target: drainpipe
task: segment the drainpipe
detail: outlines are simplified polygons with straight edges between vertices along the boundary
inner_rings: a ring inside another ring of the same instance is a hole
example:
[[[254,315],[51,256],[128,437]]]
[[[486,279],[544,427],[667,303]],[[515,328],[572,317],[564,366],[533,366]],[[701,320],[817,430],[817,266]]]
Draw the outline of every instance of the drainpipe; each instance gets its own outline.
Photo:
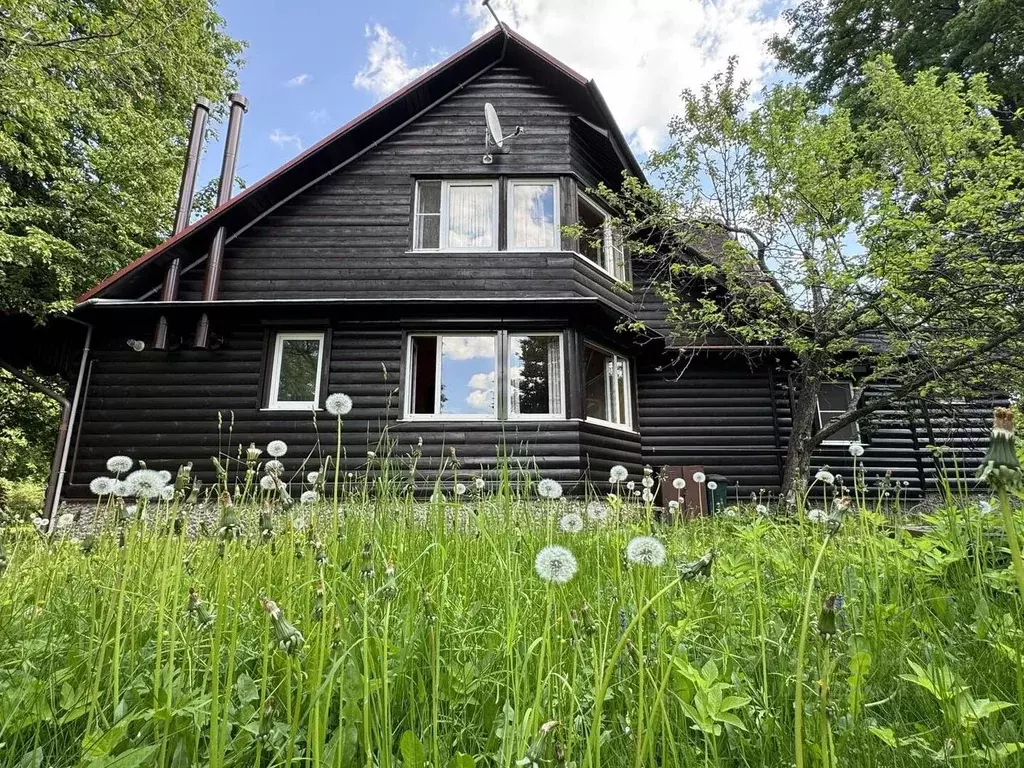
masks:
[[[187,148],[187,153],[179,191],[172,230],[172,236],[177,234],[187,226],[190,218],[200,157],[211,103],[201,97],[195,104]],[[180,258],[175,258],[168,266],[162,288],[161,301],[176,301],[178,294],[180,275]],[[153,349],[166,350],[169,324],[166,314],[161,313],[154,334]]]
[[[217,206],[225,204],[231,197],[234,183],[242,118],[248,107],[248,100],[239,93],[232,93],[229,98],[231,103],[228,128],[218,189]],[[202,302],[216,302],[221,277],[226,231],[223,225],[216,230],[208,256],[202,294]],[[209,332],[209,317],[207,312],[203,311],[197,324],[194,342],[195,348],[207,348]]]
[[[75,419],[81,397],[82,385],[90,351],[93,326],[75,318],[67,317],[72,321],[77,322],[87,327],[75,389],[72,398],[62,411],[62,419],[52,464],[51,473],[46,495],[45,514],[50,519],[50,530],[55,524],[55,517],[60,504],[60,496],[64,481]]]

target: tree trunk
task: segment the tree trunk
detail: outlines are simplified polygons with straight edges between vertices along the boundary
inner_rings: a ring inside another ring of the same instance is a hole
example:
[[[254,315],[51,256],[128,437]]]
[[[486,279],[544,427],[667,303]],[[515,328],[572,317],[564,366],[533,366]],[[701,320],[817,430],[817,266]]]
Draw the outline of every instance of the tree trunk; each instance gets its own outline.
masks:
[[[782,500],[794,503],[801,498],[806,490],[810,469],[813,447],[810,440],[817,428],[817,401],[820,385],[818,379],[811,380],[801,377],[795,384],[797,388],[794,410],[792,416],[792,429],[783,470],[782,487]]]

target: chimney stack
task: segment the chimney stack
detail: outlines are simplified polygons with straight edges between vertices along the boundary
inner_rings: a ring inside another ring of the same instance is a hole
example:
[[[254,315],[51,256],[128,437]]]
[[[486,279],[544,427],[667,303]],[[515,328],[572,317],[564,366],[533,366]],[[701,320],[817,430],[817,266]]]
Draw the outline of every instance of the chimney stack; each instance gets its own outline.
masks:
[[[183,170],[174,218],[172,236],[177,234],[188,225],[191,213],[199,162],[211,104],[205,98],[198,98],[195,104],[188,141],[186,159]],[[177,299],[180,274],[180,259],[175,257],[169,265],[166,272],[161,293],[161,301],[173,301]],[[165,314],[160,315],[154,334],[153,348],[162,350],[167,348],[168,320]]]
[[[234,183],[242,118],[248,107],[248,100],[239,93],[232,93],[229,97],[231,105],[221,173],[218,187],[217,208],[227,202],[231,197]],[[221,226],[217,228],[209,251],[201,299],[205,302],[211,302],[217,299],[221,275],[226,234],[225,228]],[[195,348],[207,348],[209,335],[209,314],[204,310],[197,324],[194,342]]]

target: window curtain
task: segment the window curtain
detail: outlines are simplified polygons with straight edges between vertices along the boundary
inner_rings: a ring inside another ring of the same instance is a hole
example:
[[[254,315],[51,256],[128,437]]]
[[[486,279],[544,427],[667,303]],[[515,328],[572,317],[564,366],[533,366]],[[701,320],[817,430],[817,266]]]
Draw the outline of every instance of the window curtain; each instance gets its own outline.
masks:
[[[449,189],[448,213],[449,227],[448,246],[452,248],[492,248],[494,244],[494,187],[490,185],[451,185]]]

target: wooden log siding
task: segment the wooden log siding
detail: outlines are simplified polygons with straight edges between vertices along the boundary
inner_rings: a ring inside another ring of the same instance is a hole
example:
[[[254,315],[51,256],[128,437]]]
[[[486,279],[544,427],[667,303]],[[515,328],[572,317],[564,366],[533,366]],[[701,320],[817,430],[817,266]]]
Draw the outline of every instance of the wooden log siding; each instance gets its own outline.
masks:
[[[124,454],[153,468],[174,471],[182,464],[193,461],[195,473],[206,485],[214,481],[211,457],[220,453],[236,458],[239,447],[254,442],[262,448],[272,439],[283,439],[290,447],[284,463],[289,477],[309,455],[307,470],[320,468],[322,457],[335,452],[335,422],[324,410],[317,413],[317,424],[307,412],[261,410],[260,392],[267,365],[267,326],[257,321],[240,321],[224,331],[223,345],[216,349],[135,352],[125,346],[123,330],[100,329],[95,337],[90,376],[64,498],[88,498],[88,481],[106,473],[105,462],[111,455]],[[519,477],[551,477],[565,484],[567,493],[583,493],[588,467],[602,490],[612,464],[626,464],[633,473],[639,472],[639,436],[573,419],[547,422],[400,422],[400,389],[404,322],[385,323],[333,322],[326,394],[339,390],[351,396],[355,405],[343,424],[344,471],[365,471],[368,451],[382,452],[381,434],[388,433],[384,443],[403,467],[421,437],[424,442],[418,484],[428,490],[443,465],[445,482],[453,481],[450,451],[455,449],[461,478],[483,474],[495,480],[501,452]],[[301,323],[301,328],[329,327],[322,321]],[[274,330],[294,330],[298,325],[284,323]],[[218,434],[218,411],[224,424]]]

